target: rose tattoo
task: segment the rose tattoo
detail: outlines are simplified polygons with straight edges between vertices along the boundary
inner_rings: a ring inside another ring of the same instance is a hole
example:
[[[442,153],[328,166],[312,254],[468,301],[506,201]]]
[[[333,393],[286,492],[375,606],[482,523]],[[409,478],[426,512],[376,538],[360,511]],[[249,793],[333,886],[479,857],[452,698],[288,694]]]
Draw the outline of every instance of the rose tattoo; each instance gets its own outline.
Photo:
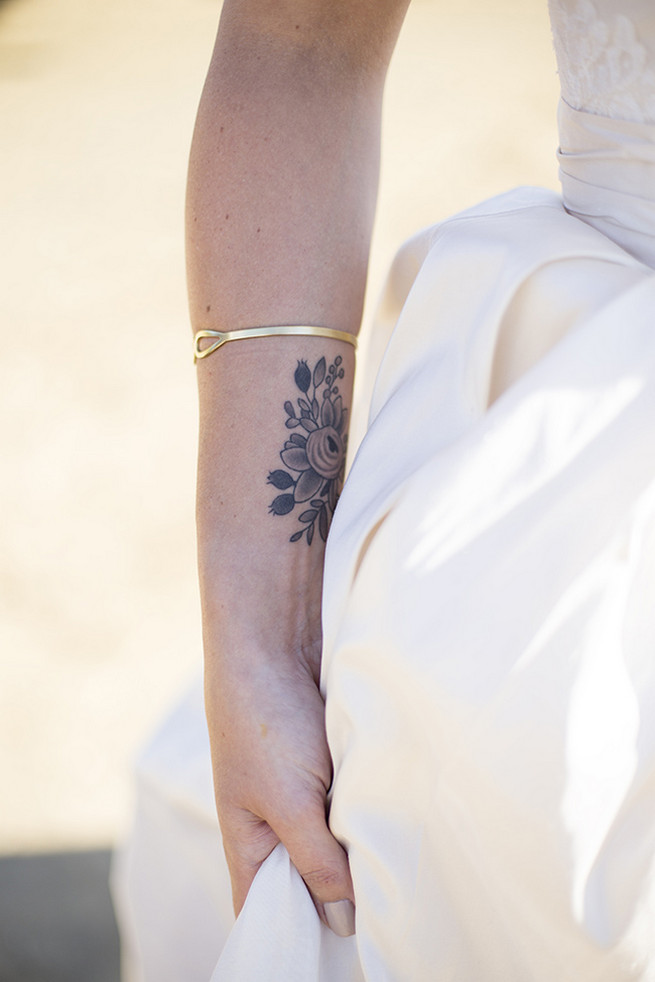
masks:
[[[284,402],[287,429],[294,431],[284,445],[279,457],[286,469],[272,470],[266,481],[281,492],[271,502],[269,512],[275,515],[287,515],[297,506],[309,501],[309,506],[297,516],[303,527],[291,534],[290,541],[297,542],[305,535],[308,546],[312,543],[316,525],[322,541],[326,541],[329,523],[335,508],[344,475],[347,440],[346,427],[347,410],[343,407],[337,381],[344,378],[341,355],[328,367],[323,356],[311,371],[305,360],[300,360],[294,373],[294,382],[301,395],[296,398],[297,409],[291,400]]]

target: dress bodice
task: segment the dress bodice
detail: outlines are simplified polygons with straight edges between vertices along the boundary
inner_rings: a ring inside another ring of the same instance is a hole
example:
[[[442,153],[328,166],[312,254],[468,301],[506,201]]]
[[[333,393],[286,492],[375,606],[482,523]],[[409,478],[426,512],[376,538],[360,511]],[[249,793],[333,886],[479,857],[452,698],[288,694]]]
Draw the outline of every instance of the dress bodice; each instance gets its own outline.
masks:
[[[564,204],[568,211],[594,227],[644,263],[655,268],[655,4],[650,0],[550,0],[550,13],[562,95],[559,114],[560,146],[558,154]]]

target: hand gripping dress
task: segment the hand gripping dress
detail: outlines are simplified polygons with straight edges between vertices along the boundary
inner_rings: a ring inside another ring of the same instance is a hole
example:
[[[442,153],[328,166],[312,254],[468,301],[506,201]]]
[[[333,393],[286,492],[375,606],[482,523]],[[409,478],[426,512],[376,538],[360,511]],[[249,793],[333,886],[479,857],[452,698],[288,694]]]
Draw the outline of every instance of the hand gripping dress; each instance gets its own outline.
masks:
[[[215,968],[212,982],[650,982],[655,979],[655,274],[655,4],[650,0],[552,0],[551,12],[563,97],[560,107],[561,195],[525,188],[502,195],[419,234],[400,252],[389,278],[378,329],[393,325],[374,387],[367,431],[351,468],[329,537],[325,576],[323,685],[335,772],[330,825],[348,848],[357,900],[357,936],[340,940],[321,925],[302,882],[279,845],[261,869]]]

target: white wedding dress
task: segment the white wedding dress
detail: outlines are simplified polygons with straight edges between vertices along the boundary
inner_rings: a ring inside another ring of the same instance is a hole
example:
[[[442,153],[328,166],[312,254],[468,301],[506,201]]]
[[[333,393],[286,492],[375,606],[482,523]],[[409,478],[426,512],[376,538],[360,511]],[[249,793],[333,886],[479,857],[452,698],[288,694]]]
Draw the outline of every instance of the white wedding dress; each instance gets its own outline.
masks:
[[[561,80],[560,153],[563,197],[536,188],[509,192],[423,232],[403,248],[391,273],[377,329],[393,326],[373,391],[369,425],[348,477],[330,534],[325,574],[323,684],[335,771],[330,824],[348,849],[357,899],[357,934],[339,939],[319,922],[308,894],[280,845],[266,861],[230,934],[229,886],[217,839],[200,693],[192,693],[143,759],[135,836],[116,882],[136,979],[191,982],[212,976],[213,982],[644,982],[655,980],[655,274],[655,4],[650,0],[552,0],[551,13]]]

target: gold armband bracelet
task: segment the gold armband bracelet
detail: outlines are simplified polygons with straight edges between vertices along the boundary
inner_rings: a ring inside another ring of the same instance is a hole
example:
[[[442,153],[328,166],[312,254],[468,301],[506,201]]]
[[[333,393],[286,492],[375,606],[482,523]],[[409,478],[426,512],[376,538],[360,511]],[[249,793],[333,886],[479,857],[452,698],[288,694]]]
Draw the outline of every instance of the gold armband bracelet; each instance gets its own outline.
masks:
[[[325,327],[293,325],[257,327],[225,332],[206,330],[198,331],[194,336],[194,362],[207,357],[227,342],[244,339],[274,336],[319,336],[348,343],[357,348],[357,340],[356,336],[346,332]],[[213,342],[204,347],[200,346],[205,339]]]

